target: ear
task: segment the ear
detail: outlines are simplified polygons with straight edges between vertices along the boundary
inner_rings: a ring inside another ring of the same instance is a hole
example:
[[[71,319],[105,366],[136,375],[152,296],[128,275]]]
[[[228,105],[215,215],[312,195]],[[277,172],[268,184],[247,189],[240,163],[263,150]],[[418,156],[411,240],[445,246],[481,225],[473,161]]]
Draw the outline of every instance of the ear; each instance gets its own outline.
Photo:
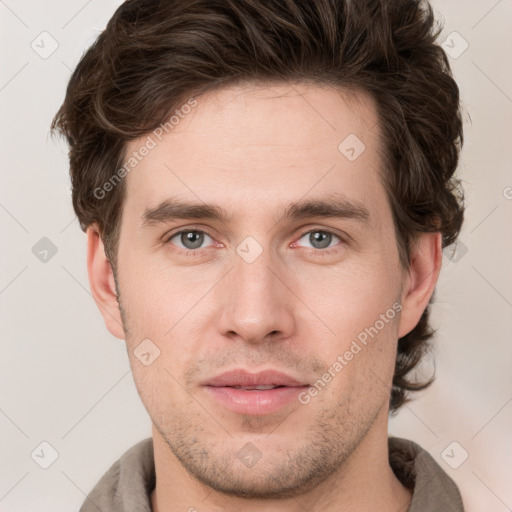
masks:
[[[87,266],[90,286],[93,297],[104,319],[107,328],[111,334],[120,339],[125,339],[125,333],[123,327],[119,306],[117,299],[115,281],[111,265],[105,253],[103,242],[96,224],[87,227]]]
[[[442,238],[441,233],[421,233],[418,238],[411,252],[410,263],[408,275],[402,296],[402,308],[400,317],[398,338],[400,338],[412,331],[419,321],[434,291],[440,272],[442,264]]]

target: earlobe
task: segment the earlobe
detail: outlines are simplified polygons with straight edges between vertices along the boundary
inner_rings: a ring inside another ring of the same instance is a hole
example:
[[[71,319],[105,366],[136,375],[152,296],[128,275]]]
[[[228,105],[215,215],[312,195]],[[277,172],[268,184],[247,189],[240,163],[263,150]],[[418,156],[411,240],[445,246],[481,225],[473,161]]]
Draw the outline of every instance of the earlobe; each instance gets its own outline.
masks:
[[[120,339],[125,339],[125,335],[120,312],[112,267],[105,253],[103,242],[96,224],[92,224],[87,230],[87,266],[90,286],[93,297],[104,319],[107,328],[111,334]]]
[[[411,253],[409,270],[407,280],[402,297],[402,307],[399,326],[399,332],[398,337],[400,338],[412,331],[419,321],[434,291],[440,272],[442,264],[442,238],[441,233],[421,233],[418,238]]]

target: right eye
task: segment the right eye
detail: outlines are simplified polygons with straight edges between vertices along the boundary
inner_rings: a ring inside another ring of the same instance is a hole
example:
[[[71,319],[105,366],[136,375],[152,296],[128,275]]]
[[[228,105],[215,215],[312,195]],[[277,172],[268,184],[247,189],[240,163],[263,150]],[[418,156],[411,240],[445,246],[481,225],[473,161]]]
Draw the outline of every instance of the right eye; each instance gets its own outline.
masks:
[[[199,230],[191,229],[187,229],[176,232],[172,234],[167,238],[166,242],[170,242],[174,245],[185,251],[190,252],[202,249],[201,245],[202,246],[205,241],[205,236],[213,240],[206,232]],[[171,241],[176,238],[176,243]]]

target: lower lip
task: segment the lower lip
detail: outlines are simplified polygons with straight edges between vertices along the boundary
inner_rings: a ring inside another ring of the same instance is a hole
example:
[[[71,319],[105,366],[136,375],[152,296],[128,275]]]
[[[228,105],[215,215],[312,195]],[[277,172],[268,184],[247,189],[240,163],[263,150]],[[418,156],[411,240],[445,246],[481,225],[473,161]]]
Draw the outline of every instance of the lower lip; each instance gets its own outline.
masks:
[[[231,387],[222,387],[204,386],[207,393],[228,409],[241,414],[258,415],[270,414],[278,411],[287,405],[293,402],[298,402],[298,395],[305,390],[308,386],[289,387],[283,387],[266,390],[248,390],[238,389]]]

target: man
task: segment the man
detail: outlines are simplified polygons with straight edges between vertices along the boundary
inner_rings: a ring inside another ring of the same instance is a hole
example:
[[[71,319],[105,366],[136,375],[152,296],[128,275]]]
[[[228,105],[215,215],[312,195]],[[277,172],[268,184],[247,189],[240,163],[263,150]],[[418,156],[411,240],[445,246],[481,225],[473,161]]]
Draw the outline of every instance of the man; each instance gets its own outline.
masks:
[[[458,489],[427,452],[411,441],[387,437],[388,415],[408,400],[408,392],[428,386],[410,377],[428,346],[428,309],[441,268],[442,248],[456,241],[463,219],[463,206],[454,175],[463,138],[458,89],[437,39],[431,7],[419,1],[279,0],[130,0],[122,4],[73,72],[64,102],[52,125],[69,141],[74,208],[87,237],[90,287],[110,333],[125,341],[137,389],[152,421],[152,436],[129,449],[100,480],[84,502],[81,511],[356,511],[406,512],[464,510]]]

